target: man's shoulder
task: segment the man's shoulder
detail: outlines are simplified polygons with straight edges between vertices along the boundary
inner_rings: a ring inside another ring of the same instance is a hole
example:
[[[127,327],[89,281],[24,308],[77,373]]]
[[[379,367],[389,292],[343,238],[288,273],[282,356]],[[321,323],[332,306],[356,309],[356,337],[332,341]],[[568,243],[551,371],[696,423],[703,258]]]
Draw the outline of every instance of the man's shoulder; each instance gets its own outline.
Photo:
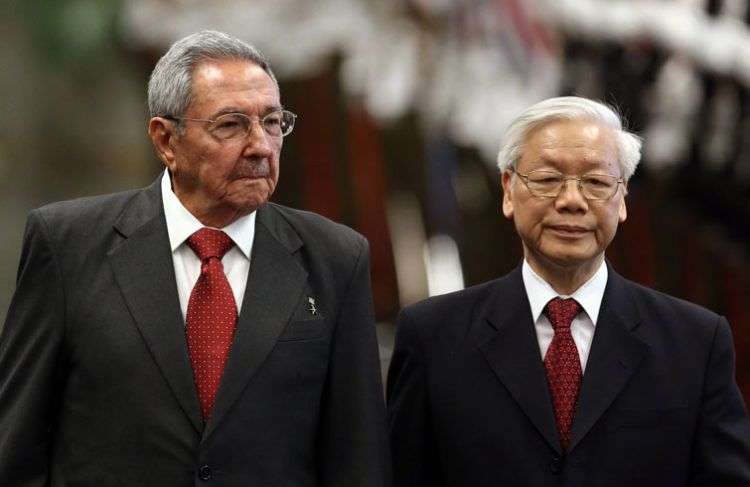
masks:
[[[476,326],[484,322],[484,318],[489,318],[496,306],[496,302],[508,281],[508,275],[494,280],[472,286],[462,290],[431,297],[403,308],[397,317],[397,346],[417,342],[421,343],[424,353],[430,354],[440,350],[446,351],[455,349],[457,345],[464,342]]]
[[[330,250],[334,252],[342,249],[359,248],[368,244],[364,236],[347,226],[333,221],[321,215],[308,211],[296,209],[269,202],[266,206],[268,211],[280,216],[299,236],[306,245]]]
[[[668,325],[675,324],[686,325],[694,327],[699,326],[708,326],[713,328],[720,319],[720,315],[703,306],[665,293],[645,286],[619,276],[630,295],[642,319],[646,321]]]
[[[46,204],[32,211],[37,214],[50,225],[80,224],[85,225],[100,225],[107,222],[114,221],[134,198],[145,197],[143,188],[138,188],[115,193],[83,197]]]
[[[490,307],[509,278],[509,275],[468,287],[461,290],[431,297],[405,307],[401,311],[399,320],[410,321],[420,328],[425,327],[437,330],[446,326],[451,327],[458,323],[467,324],[474,321],[479,317],[488,313]]]

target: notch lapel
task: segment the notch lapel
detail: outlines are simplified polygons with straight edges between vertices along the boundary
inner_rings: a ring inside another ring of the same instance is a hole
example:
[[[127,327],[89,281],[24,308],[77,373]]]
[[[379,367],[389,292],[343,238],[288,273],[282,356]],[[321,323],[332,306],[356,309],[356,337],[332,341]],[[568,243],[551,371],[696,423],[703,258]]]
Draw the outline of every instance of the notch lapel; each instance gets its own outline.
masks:
[[[203,436],[204,442],[216,428],[273,348],[289,320],[305,289],[308,273],[298,262],[294,254],[302,244],[298,236],[271,204],[266,204],[258,210],[256,232],[251,257],[251,263],[242,308],[240,313],[230,354],[223,374],[211,417]]]
[[[521,275],[520,265],[510,274],[499,281],[493,292],[493,302],[487,309],[486,320],[483,324],[491,336],[480,344],[480,349],[494,372],[536,428],[556,452],[561,453],[561,449],[555,426],[555,420],[544,368],[529,305]]]
[[[136,196],[115,224],[115,228],[126,240],[109,252],[109,260],[117,283],[133,318],[154,359],[181,407],[198,433],[202,428],[202,421],[190,363],[188,357],[184,326],[177,293],[177,288],[167,228],[162,204],[160,186],[161,177],[156,182]]]
[[[570,447],[571,451],[580,442],[625,386],[647,352],[647,346],[632,332],[640,322],[638,311],[626,287],[628,283],[609,266],[609,276],[602,302],[602,307],[595,330],[589,358],[582,382],[577,411],[573,421]]]

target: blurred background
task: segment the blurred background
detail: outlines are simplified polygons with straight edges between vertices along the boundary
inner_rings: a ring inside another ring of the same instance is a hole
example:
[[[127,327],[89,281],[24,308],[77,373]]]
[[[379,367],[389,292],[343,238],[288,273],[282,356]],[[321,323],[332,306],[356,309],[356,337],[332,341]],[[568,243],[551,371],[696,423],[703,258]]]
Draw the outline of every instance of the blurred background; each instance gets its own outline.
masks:
[[[28,210],[52,201],[146,186],[162,171],[146,136],[145,86],[153,65],[173,41],[202,28],[220,29],[250,42],[268,56],[280,80],[283,104],[300,116],[294,133],[285,140],[280,183],[274,201],[314,211],[361,231],[371,242],[373,286],[384,368],[391,354],[394,316],[401,307],[431,295],[459,289],[500,276],[519,264],[522,253],[512,225],[499,211],[499,182],[494,160],[506,125],[526,107],[549,96],[576,94],[619,106],[631,128],[645,138],[643,161],[630,184],[629,213],[607,255],[621,274],[641,283],[703,305],[727,316],[734,328],[738,381],[750,403],[750,284],[750,89],[750,2],[746,0],[226,0],[215,2],[193,0],[53,0],[0,3],[0,202],[0,324],[4,319],[13,291],[24,223]]]

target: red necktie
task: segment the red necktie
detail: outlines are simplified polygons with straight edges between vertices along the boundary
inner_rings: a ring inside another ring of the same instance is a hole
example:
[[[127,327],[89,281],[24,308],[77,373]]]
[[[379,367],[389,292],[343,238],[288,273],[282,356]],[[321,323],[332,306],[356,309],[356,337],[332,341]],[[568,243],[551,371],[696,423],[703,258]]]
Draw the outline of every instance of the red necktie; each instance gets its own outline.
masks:
[[[549,387],[552,398],[559,437],[564,451],[569,447],[571,428],[580,387],[582,372],[579,355],[571,333],[570,328],[573,319],[581,309],[579,304],[573,299],[554,298],[546,305],[545,312],[554,329],[554,336],[544,359]]]
[[[201,273],[190,295],[186,318],[186,327],[188,350],[204,421],[209,419],[224,368],[226,363],[233,338],[237,317],[237,309],[232,290],[224,272],[221,260],[225,253],[234,246],[234,242],[224,232],[203,227],[188,238],[187,244],[201,260]]]

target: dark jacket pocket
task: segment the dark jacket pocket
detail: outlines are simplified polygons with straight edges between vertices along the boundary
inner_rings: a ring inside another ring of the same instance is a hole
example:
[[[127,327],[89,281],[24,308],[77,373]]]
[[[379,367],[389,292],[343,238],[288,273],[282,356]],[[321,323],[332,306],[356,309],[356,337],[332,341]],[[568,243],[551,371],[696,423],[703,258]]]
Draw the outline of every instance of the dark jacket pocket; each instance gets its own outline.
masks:
[[[278,340],[281,341],[303,340],[314,339],[323,335],[327,328],[325,319],[321,318],[312,320],[296,321],[290,322]]]

